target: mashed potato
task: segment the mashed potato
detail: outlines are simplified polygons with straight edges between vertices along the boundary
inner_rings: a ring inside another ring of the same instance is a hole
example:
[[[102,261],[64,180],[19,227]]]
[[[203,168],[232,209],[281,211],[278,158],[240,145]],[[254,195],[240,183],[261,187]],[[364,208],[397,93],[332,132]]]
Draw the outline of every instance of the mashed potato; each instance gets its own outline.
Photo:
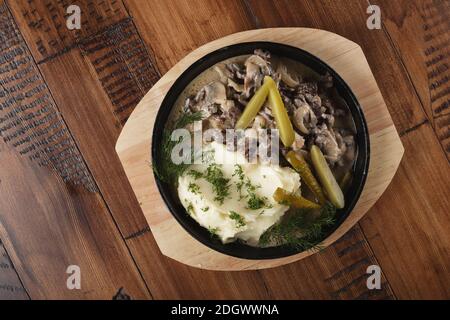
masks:
[[[213,142],[206,147],[214,153],[214,159],[208,163],[191,165],[183,176],[179,177],[178,192],[181,202],[193,219],[219,237],[224,244],[239,239],[246,241],[250,244],[257,244],[261,235],[270,227],[279,221],[289,207],[278,203],[273,200],[273,194],[278,187],[294,193],[300,188],[300,176],[292,168],[282,168],[277,165],[255,164],[249,164],[241,154],[227,150],[225,145]]]

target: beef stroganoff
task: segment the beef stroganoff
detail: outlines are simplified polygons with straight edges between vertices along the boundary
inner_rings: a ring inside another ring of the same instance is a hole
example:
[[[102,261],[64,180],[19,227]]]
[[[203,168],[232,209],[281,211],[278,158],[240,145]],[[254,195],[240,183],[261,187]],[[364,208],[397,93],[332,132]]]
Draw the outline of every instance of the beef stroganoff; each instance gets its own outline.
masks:
[[[223,61],[204,71],[186,87],[176,102],[164,133],[161,156],[154,165],[155,173],[161,180],[172,185],[188,215],[223,243],[239,241],[252,246],[264,247],[287,245],[303,250],[317,247],[323,239],[324,230],[335,223],[336,210],[345,207],[345,191],[352,182],[352,169],[357,153],[355,142],[355,128],[350,111],[333,86],[333,78],[328,74],[319,75],[300,63],[286,58],[273,56],[267,51],[255,50],[254,54],[235,57]],[[182,134],[174,135],[175,130],[181,130]]]

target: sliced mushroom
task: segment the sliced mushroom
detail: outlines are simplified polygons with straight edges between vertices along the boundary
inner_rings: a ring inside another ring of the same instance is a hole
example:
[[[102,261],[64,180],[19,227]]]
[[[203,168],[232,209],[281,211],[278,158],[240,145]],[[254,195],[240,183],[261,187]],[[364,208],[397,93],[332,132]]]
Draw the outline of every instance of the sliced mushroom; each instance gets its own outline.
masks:
[[[250,95],[250,91],[254,88],[258,88],[261,84],[263,79],[263,76],[259,67],[259,66],[253,63],[246,63],[246,74],[244,80],[244,90],[247,97],[251,96]]]
[[[266,101],[261,110],[261,113],[264,114],[268,115],[269,117],[273,118],[273,116],[270,105],[268,101]]]
[[[311,107],[315,110],[319,110],[321,108],[322,102],[322,101],[319,95],[305,94],[306,101],[310,103]]]
[[[342,137],[339,133],[335,132],[327,127],[326,124],[322,124],[313,130],[314,137],[315,135],[314,143],[320,148],[328,162],[332,165],[341,160],[342,157],[346,150],[345,142],[343,143]]]
[[[339,132],[334,132],[335,137],[339,150],[339,156],[336,162],[337,162],[338,165],[342,166],[344,161],[343,160],[343,156],[346,154],[347,150],[347,146],[342,136]]]
[[[227,84],[228,81],[233,75],[229,70],[219,65],[215,65],[217,66],[214,66],[214,70],[216,71],[219,76],[219,81],[224,84]]]
[[[237,92],[241,93],[244,92],[244,86],[241,84],[236,83],[236,82],[229,78],[227,78],[227,86],[232,88]]]
[[[226,91],[225,87],[222,83],[218,81],[214,81],[204,86],[197,94],[194,99],[188,97],[186,104],[193,112],[202,111],[204,112],[204,117],[207,117],[217,112],[217,105],[223,105],[227,100],[226,95]]]
[[[268,102],[266,102],[259,113],[259,115],[265,119],[266,127],[267,128],[273,129],[276,128],[276,123],[274,119],[273,115]]]
[[[232,100],[226,100],[221,106],[221,110],[224,112],[229,112],[235,108],[235,102]]]
[[[208,129],[209,128],[217,129],[221,130],[225,129],[225,124],[224,120],[220,117],[216,115],[212,115],[214,116],[210,116],[206,121]]]
[[[324,119],[330,127],[333,127],[335,122],[335,119],[333,115],[324,113],[321,115],[322,119]]]
[[[224,118],[225,128],[234,128],[238,119],[239,119],[241,113],[240,109],[235,106],[235,102],[232,100],[228,100],[222,105],[221,106],[222,114],[221,118]]]
[[[236,80],[236,79],[243,80],[245,77],[245,69],[246,68],[242,67],[236,63],[230,63],[226,65],[226,69],[231,72],[232,76],[233,74],[232,78]]]
[[[281,64],[280,63],[277,69],[277,73],[280,75],[281,81],[282,81],[287,85],[291,87],[297,87],[299,84],[299,80],[293,77],[287,72],[287,68],[285,65]]]
[[[256,90],[261,86],[263,79],[265,75],[272,75],[272,69],[268,61],[264,60],[261,56],[256,55],[252,55],[247,58],[244,64],[246,69],[246,72],[244,80],[244,91],[247,97],[249,97],[252,91]]]
[[[226,95],[226,91],[225,87],[222,83],[218,81],[215,81],[210,83],[203,88],[205,91],[205,96],[204,103],[207,104],[220,104],[220,105],[224,104],[227,99]]]
[[[253,64],[259,67],[261,71],[264,75],[270,75],[271,73],[271,68],[268,61],[264,60],[261,56],[257,55],[251,55],[244,63],[247,68],[248,63],[249,64]]]
[[[306,134],[310,134],[310,129],[315,127],[317,124],[317,120],[316,116],[310,106],[304,101],[297,99],[293,101],[297,107],[293,114],[293,123],[302,133]]]

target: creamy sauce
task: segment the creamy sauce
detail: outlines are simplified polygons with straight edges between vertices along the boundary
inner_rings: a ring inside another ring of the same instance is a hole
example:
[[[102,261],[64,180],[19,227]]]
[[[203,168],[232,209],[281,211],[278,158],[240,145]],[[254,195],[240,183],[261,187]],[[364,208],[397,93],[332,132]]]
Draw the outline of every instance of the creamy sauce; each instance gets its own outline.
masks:
[[[227,150],[225,145],[214,142],[206,147],[214,152],[214,163],[219,164],[225,178],[229,179],[229,195],[221,202],[215,199],[217,195],[213,189],[213,185],[204,178],[195,177],[189,174],[190,170],[202,173],[204,177],[209,164],[199,164],[191,165],[186,174],[179,178],[178,193],[181,202],[193,219],[219,237],[224,244],[239,239],[256,246],[260,237],[268,228],[277,223],[290,207],[277,203],[273,199],[273,194],[278,187],[282,188],[290,192],[296,192],[300,186],[300,176],[293,169],[286,167],[282,168],[276,165],[249,164],[243,156],[239,153]],[[239,193],[238,185],[241,180],[236,173],[236,163],[239,164],[246,181],[250,181],[250,184],[256,187],[254,192],[257,197],[264,200],[264,206],[257,209],[250,209],[248,202],[249,198],[245,184]]]

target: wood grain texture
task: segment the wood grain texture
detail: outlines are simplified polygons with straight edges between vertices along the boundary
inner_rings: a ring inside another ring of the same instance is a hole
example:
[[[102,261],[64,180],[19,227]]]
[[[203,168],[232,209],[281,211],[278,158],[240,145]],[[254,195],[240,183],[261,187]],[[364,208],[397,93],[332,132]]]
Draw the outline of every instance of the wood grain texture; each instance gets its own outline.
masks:
[[[108,150],[114,143],[113,139],[132,110],[137,91],[144,94],[153,81],[185,55],[198,46],[227,34],[251,28],[269,26],[306,26],[323,28],[343,35],[359,43],[364,50],[398,129],[402,132],[403,141],[410,149],[417,139],[405,141],[425,129],[430,118],[420,110],[420,105],[415,97],[415,87],[407,79],[416,75],[422,84],[423,71],[417,72],[413,59],[402,68],[396,52],[401,52],[402,57],[414,55],[424,48],[397,43],[392,33],[369,31],[365,27],[367,1],[289,1],[287,7],[283,1],[229,1],[217,3],[213,1],[124,1],[71,1],[80,4],[83,12],[92,12],[83,17],[83,24],[90,27],[77,32],[64,29],[64,9],[68,4],[67,0],[41,1],[7,1],[36,61],[43,64],[74,49],[75,65],[80,66],[82,77],[95,91],[71,79],[69,86],[89,94],[81,100],[89,105],[81,107],[84,115],[91,106],[98,121],[80,116],[79,122],[87,121],[89,125],[77,124],[78,131],[98,125],[103,136],[97,138],[95,132],[77,134],[74,139],[80,147],[95,144],[95,150],[89,150],[90,158],[87,164],[96,180],[105,164],[93,159],[105,159],[112,172],[110,185],[99,186],[108,207],[115,208],[112,212],[131,252],[155,298],[290,298],[371,298],[392,297],[387,282],[381,293],[365,290],[364,263],[378,264],[364,238],[370,235],[370,245],[376,247],[375,254],[381,258],[383,271],[389,272],[388,281],[396,280],[395,291],[400,297],[443,296],[445,282],[440,282],[441,273],[448,264],[441,264],[442,246],[433,246],[433,250],[425,254],[423,248],[436,239],[445,240],[433,234],[434,221],[423,229],[414,215],[431,212],[434,220],[442,220],[442,207],[423,197],[414,200],[413,206],[401,200],[406,191],[402,185],[412,180],[420,182],[413,191],[420,192],[434,183],[431,179],[420,181],[420,166],[405,165],[401,176],[388,190],[397,191],[393,185],[402,187],[402,192],[391,199],[393,207],[401,209],[402,215],[392,215],[389,202],[376,211],[376,224],[370,229],[364,224],[365,235],[355,230],[323,252],[291,265],[262,272],[222,273],[199,271],[180,264],[161,255],[127,185]],[[20,253],[24,247],[5,241],[12,259],[31,278],[37,271],[36,281],[29,281],[24,284],[39,291],[39,297],[58,295],[48,293],[53,287],[41,285],[42,265],[46,265],[47,256],[56,256],[47,247],[49,242],[42,242],[31,255],[24,248],[24,257],[19,257],[13,249]],[[52,223],[66,225],[66,215],[80,217],[97,215],[97,209],[86,209],[86,200],[71,188],[59,187],[61,176],[52,171],[38,179],[55,185],[50,193],[58,199],[65,199],[63,195],[70,192],[68,203],[71,210],[49,209]],[[389,6],[398,6],[399,10],[391,13],[382,9],[382,20],[391,19],[404,26],[414,12],[407,3],[390,1]],[[35,220],[28,218],[8,227],[15,234],[36,233]],[[18,30],[12,29],[9,21],[0,28],[0,34],[7,48],[16,41]],[[432,123],[444,146],[448,135],[447,116],[440,116],[433,122],[442,121],[439,127]],[[120,280],[109,289],[98,289],[83,296],[109,298],[117,293]],[[116,261],[123,261],[120,252],[106,258],[114,262],[109,270],[120,278],[124,271]],[[419,145],[415,148],[422,159],[432,148],[431,158],[442,159],[435,147]],[[28,193],[18,193],[4,201],[22,204],[35,195]],[[440,166],[428,166],[427,172],[438,179],[437,185],[443,186],[443,178],[437,174]],[[0,65],[9,69],[23,64],[23,59],[14,59]],[[51,66],[65,68],[73,62],[69,59],[61,59]],[[408,41],[415,40],[416,34],[404,28],[400,31]],[[382,233],[385,219],[400,227]],[[137,40],[137,32],[144,38],[148,55],[142,52],[142,44]],[[449,195],[440,189],[438,198],[426,193],[435,202]],[[430,261],[437,261],[434,267],[438,272],[434,274],[425,268]],[[65,92],[63,101],[79,99],[71,92]],[[40,194],[39,198],[45,208],[51,197]],[[97,236],[97,248],[110,246]],[[427,144],[437,141],[427,129]],[[106,47],[94,50],[109,38],[113,40]],[[411,238],[415,231],[421,234],[420,243]],[[51,93],[59,91],[59,83],[53,82]],[[66,228],[67,236],[73,237],[74,228]],[[125,292],[133,297],[136,293],[125,286]],[[109,227],[111,221],[100,214],[101,219]],[[410,245],[404,254],[400,255],[402,245]],[[54,275],[49,275],[47,281],[54,285]],[[136,48],[135,54],[128,55],[131,46]],[[77,103],[70,101],[69,107],[79,108]],[[160,70],[151,69],[154,60]],[[437,110],[447,110],[445,102]],[[33,232],[23,227],[32,224]],[[11,152],[15,154],[20,146],[15,146]],[[38,161],[34,160],[25,165],[35,165]],[[99,143],[85,142],[94,138]],[[407,232],[402,228],[406,225],[411,226]],[[105,132],[112,135],[105,141]],[[138,27],[138,32],[130,26],[134,24]],[[46,22],[48,28],[39,27]],[[9,215],[16,214],[16,207]],[[21,168],[13,170],[20,174]],[[118,129],[113,131],[111,123]],[[116,235],[116,231],[106,233]],[[387,237],[390,243],[383,241]]]
[[[121,125],[114,113],[114,105],[108,97],[87,57],[83,57],[80,50],[74,49],[67,53],[40,65],[43,75],[47,82],[55,100],[71,132],[74,136],[106,202],[120,228],[121,232],[125,237],[146,227],[145,221],[140,214],[129,214],[135,212],[139,212],[139,208],[134,196],[130,195],[129,186],[124,181],[124,175],[117,158],[114,154],[114,142],[121,129]],[[135,89],[127,87],[130,91]],[[132,99],[136,99],[132,94]]]
[[[367,267],[371,265],[379,265],[358,225],[356,225],[339,240],[321,252],[296,263],[290,264],[282,267],[269,269],[261,271],[269,291],[274,293],[277,299],[358,299],[362,300],[395,299],[395,296],[383,273],[380,290],[367,290]]]
[[[104,31],[82,40],[79,45],[81,52],[85,56],[96,72],[96,76],[99,80],[112,103],[113,107],[112,111],[120,125],[125,123],[129,115],[140,99],[152,86],[156,82],[159,77],[158,71],[155,69],[152,57],[149,54],[132,21],[127,20],[111,26]]]
[[[315,27],[333,31],[353,40],[361,46],[367,58],[397,128],[401,133],[404,143],[407,136],[427,125],[428,118],[417,98],[415,89],[410,80],[411,75],[418,75],[414,68],[405,68],[397,53],[397,48],[393,47],[384,30],[369,30],[365,27],[367,2],[363,1],[304,2],[298,1],[280,1],[272,2],[264,1],[250,1],[256,19],[261,27],[268,26],[291,25]],[[412,203],[404,200],[409,197],[410,190],[398,190],[392,186],[409,185],[412,178],[417,182],[417,193],[428,193],[431,185],[445,186],[448,182],[446,178],[449,167],[440,161],[435,164],[431,159],[427,167],[428,175],[433,176],[435,180],[423,178],[420,167],[411,170],[415,158],[411,157],[403,159],[400,169],[404,166],[408,166],[404,176],[400,177],[400,173],[395,177],[392,185],[385,194],[361,222],[362,230],[369,236],[369,243],[376,257],[380,254],[386,257],[389,252],[389,259],[379,259],[382,270],[402,270],[410,275],[414,274],[418,277],[429,272],[425,266],[431,254],[425,246],[440,243],[440,250],[431,251],[432,259],[438,262],[439,270],[447,270],[450,263],[443,248],[447,248],[450,240],[442,235],[436,233],[435,225],[421,223],[428,215],[432,216],[431,220],[440,221],[448,231],[450,227],[447,222],[448,206],[445,208],[446,199],[449,199],[449,188],[436,190],[440,197],[432,199],[438,203],[435,208],[426,197],[416,197]],[[434,276],[431,283],[423,280],[402,277],[402,282],[397,281],[396,274],[385,273],[394,292],[400,297],[438,296],[442,298],[449,298],[441,288],[436,294],[435,289],[445,287],[449,277]],[[432,144],[433,138],[426,143],[422,140],[405,143],[406,153],[410,154],[408,149],[416,143],[414,150],[421,153],[420,157],[441,158],[442,154]],[[393,217],[397,219],[396,228],[389,228],[394,235],[386,244],[379,234],[386,227],[385,222]],[[419,239],[403,226],[418,225],[428,237]],[[400,4],[393,16],[407,19],[414,11],[405,12],[409,6]],[[415,248],[402,258],[401,249],[406,242]],[[373,229],[367,221],[377,221],[377,227]],[[406,48],[407,54],[415,54],[416,49]],[[405,43],[417,34],[412,33],[406,36]],[[285,10],[287,5],[295,6],[296,10]],[[395,215],[398,209],[405,213],[401,216]],[[400,2],[388,1],[393,6]],[[376,210],[381,205],[385,210]],[[384,12],[384,4],[381,8],[383,17]],[[396,208],[395,212],[389,208]],[[443,136],[447,134],[444,129]]]
[[[58,88],[54,95],[71,131],[79,141],[80,150],[84,155],[95,177],[103,196],[112,212],[120,230],[130,244],[130,249],[141,270],[145,270],[143,275],[152,293],[158,297],[191,297],[201,298],[212,297],[219,294],[217,287],[227,287],[240,282],[244,293],[251,292],[255,294],[255,290],[248,291],[243,288],[247,286],[263,288],[262,281],[256,277],[247,277],[246,281],[232,275],[227,279],[210,274],[202,274],[183,268],[172,267],[173,263],[168,258],[163,258],[148,231],[147,224],[127,181],[114,149],[114,144],[120,129],[114,126],[113,115],[108,107],[112,104],[107,98],[99,84],[89,73],[89,65],[82,60],[79,52],[72,51],[41,65],[44,76],[47,80],[50,88]],[[80,99],[68,101],[64,99],[74,91],[78,92]],[[228,297],[239,296],[239,290],[230,288],[226,293]],[[189,279],[186,283],[175,281],[177,277]],[[202,282],[194,281],[199,277],[203,278]],[[183,289],[187,284],[191,290]]]
[[[153,295],[158,298],[194,298],[201,299],[214,297],[223,298],[244,297],[248,299],[253,297],[268,298],[263,282],[258,274],[231,274],[225,277],[216,274],[194,271],[163,257],[155,244],[135,197],[130,188],[114,149],[114,145],[123,123],[135,105],[154,82],[159,73],[153,66],[153,60],[130,20],[115,23],[96,33],[77,39],[77,43],[68,50],[42,61],[39,66],[62,113],[83,154],[105,200],[143,275]],[[28,37],[27,42],[32,43],[34,37]],[[218,288],[227,288],[222,293]],[[30,28],[21,24],[22,29]]]
[[[2,240],[31,298],[37,299],[50,298],[87,298],[110,299],[120,287],[125,287],[133,298],[146,298],[150,296],[118,231],[91,175],[41,75],[6,6],[2,5],[0,9],[1,39],[0,72],[1,76],[0,99],[0,163],[4,164],[0,170],[0,232]],[[80,266],[82,273],[82,290],[67,290],[65,269],[72,264]]]
[[[450,236],[448,230],[450,230],[450,168],[430,125],[426,124],[403,136],[402,141],[405,148],[405,154],[396,177],[383,197],[361,223],[362,228],[368,239],[385,274],[398,298],[403,299],[450,299]]]
[[[90,35],[98,32],[108,26],[128,18],[128,15],[123,5],[122,1],[114,0],[103,0],[99,1],[91,0],[77,0],[73,1],[65,0],[54,1],[50,0],[15,0],[8,3],[19,25],[24,26],[21,30],[26,40],[35,59],[39,62],[65,52],[75,45],[79,39],[83,39]],[[69,30],[66,26],[66,20],[69,15],[66,10],[70,5],[76,5],[80,7],[81,11],[81,29]]]
[[[29,299],[29,298],[24,288],[19,279],[17,274],[1,241],[0,242],[0,300],[25,300]]]
[[[2,33],[0,47],[2,51],[0,70],[1,77],[0,86],[1,91],[0,96],[1,101],[0,108],[0,133],[4,141],[15,147],[19,153],[43,166],[51,166],[57,171],[64,181],[77,185],[82,185],[95,193],[96,187],[88,172],[87,168],[67,130],[62,119],[52,103],[50,94],[23,40],[19,35],[11,16],[4,5],[0,9],[1,21],[1,29],[7,31]]]
[[[153,83],[158,75],[152,64],[152,60],[129,19],[119,19],[114,16],[109,19],[103,19],[101,24],[96,23],[92,16],[88,15],[84,24],[97,26],[88,33],[79,34],[76,39],[76,43],[71,43],[68,50],[57,51],[57,54],[40,63],[40,68],[61,111],[82,152],[87,151],[85,156],[93,175],[101,190],[106,186],[110,187],[109,192],[102,193],[113,214],[120,213],[115,217],[122,233],[126,237],[147,227],[141,214],[127,215],[128,212],[140,212],[134,196],[128,191],[129,185],[120,180],[123,174],[114,151],[114,142],[121,130],[121,126],[134,106]],[[31,10],[32,2],[18,2],[10,5],[14,8],[14,15],[24,33],[27,44],[32,47],[35,39],[47,37],[49,42],[61,42],[59,33],[46,33],[43,29],[35,27],[30,18],[22,13]],[[51,29],[59,29],[57,21],[51,18],[52,10],[42,9],[40,14],[44,16]],[[108,5],[123,8],[120,1],[105,1],[97,4],[100,8]],[[83,8],[92,6],[92,1],[77,2]],[[58,12],[64,11],[66,4],[52,4],[59,7]],[[119,12],[122,18],[126,16],[123,10]],[[38,53],[34,52],[35,58],[39,58]]]
[[[116,145],[117,152],[146,218],[162,252],[169,257],[191,266],[212,270],[245,270],[271,268],[303,259],[314,252],[309,251],[278,259],[256,260],[246,260],[228,256],[210,249],[196,240],[186,232],[167,209],[157,187],[152,169],[148,164],[153,162],[148,151],[152,145],[151,137],[157,112],[168,90],[183,71],[200,58],[217,49],[238,43],[252,41],[267,41],[283,43],[304,49],[324,61],[339,74],[350,87],[358,100],[365,115],[370,137],[371,156],[367,179],[362,193],[355,207],[342,225],[321,244],[325,247],[330,245],[351,228],[379,198],[393,177],[403,154],[403,148],[385,104],[362,51],[356,44],[338,35],[317,29],[299,28],[273,28],[236,33],[211,42],[193,51],[166,73],[144,97],[131,115],[124,127]]]
[[[244,2],[237,0],[224,1],[204,0],[187,0],[167,1],[151,0],[147,1],[133,0],[124,0],[125,4],[139,29],[145,42],[152,48],[159,70],[163,73],[167,72],[171,67],[188,53],[194,49],[212,40],[228,34],[253,28],[254,26]]]
[[[162,5],[171,10],[161,11],[153,10],[151,5],[144,5],[138,1],[126,1],[126,5],[147,45],[152,48],[153,54],[157,57],[159,67],[163,73],[181,58],[193,50],[199,45],[230,33],[260,26],[248,19],[253,9],[245,2],[230,1],[223,5],[232,4],[225,13],[226,20],[220,19],[214,23],[206,18],[212,11],[208,13],[208,8],[218,6],[210,1],[204,1],[198,6],[183,6],[183,11],[172,1],[159,2],[155,5]],[[292,297],[300,296],[296,292],[302,287],[301,298],[312,298],[320,296],[331,297],[333,290],[330,291],[331,286],[345,288],[353,285],[363,287],[365,281],[361,273],[354,278],[345,277],[346,281],[337,282],[335,278],[330,279],[326,282],[325,275],[317,271],[314,275],[316,281],[310,286],[304,287],[285,280],[283,282],[286,286],[283,291],[275,289],[269,291],[272,297],[284,296],[282,292],[290,292]],[[282,267],[274,269],[279,278],[292,279],[298,279],[298,284],[309,283],[311,278],[301,267],[296,268],[297,264],[300,264],[309,270],[315,270],[316,261],[324,265],[331,264],[321,255],[316,255],[300,262],[290,265],[289,269]],[[358,247],[364,248],[364,250],[356,250],[346,264],[351,265],[360,261],[366,261],[371,255],[370,250],[365,246],[360,245],[366,241],[360,233],[352,232],[350,236],[342,239],[342,246],[350,246],[354,243],[359,243]],[[369,290],[365,288],[360,297],[371,297]],[[266,271],[258,273],[263,275],[266,283],[276,278],[264,277]],[[384,292],[390,291],[387,283],[383,288]],[[229,19],[236,14],[239,19]],[[170,38],[164,35],[170,31]],[[245,21],[241,18],[245,12]],[[175,52],[173,57],[168,53]],[[141,253],[138,259],[144,257]],[[168,27],[161,27],[164,23]],[[218,23],[220,28],[214,26]],[[202,14],[197,14],[200,9]],[[332,250],[331,246],[326,250]],[[203,24],[198,22],[204,20]]]
[[[389,1],[378,0],[370,2],[380,6],[383,13],[383,25],[393,44],[397,49],[397,53],[407,69],[418,96],[431,124],[436,132],[449,161],[450,161],[450,38],[450,2],[445,0],[407,1]]]
[[[112,222],[111,217],[100,196],[87,190],[83,187],[67,184],[50,168],[40,166],[22,157],[10,146],[0,140],[0,162],[9,164],[8,169],[0,172],[1,211],[0,216],[1,221],[0,232],[3,241],[26,288],[32,299],[110,299],[120,287],[124,287],[129,294],[136,299],[150,297],[118,231]],[[81,270],[81,290],[68,290],[66,284],[67,276],[66,271],[69,265],[78,265]]]
[[[135,260],[140,267],[145,278],[151,289],[154,299],[228,299],[232,300],[237,299],[272,299],[278,296],[277,292],[268,291],[264,281],[260,273],[255,271],[233,272],[217,272],[193,268],[180,263],[163,255],[158,248],[153,236],[149,231],[139,236],[127,240],[128,245],[134,254]]]

